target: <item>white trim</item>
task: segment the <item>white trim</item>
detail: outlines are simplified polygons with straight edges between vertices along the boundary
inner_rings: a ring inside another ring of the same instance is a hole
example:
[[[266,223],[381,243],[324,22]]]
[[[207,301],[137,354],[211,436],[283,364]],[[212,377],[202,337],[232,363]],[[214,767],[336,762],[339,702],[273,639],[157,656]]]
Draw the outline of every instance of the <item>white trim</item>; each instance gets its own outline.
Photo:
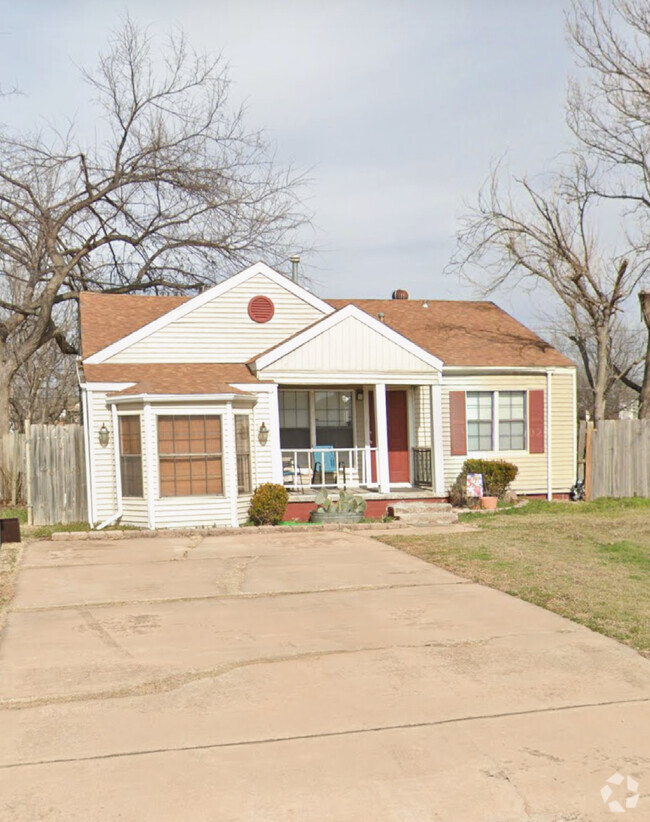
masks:
[[[273,481],[274,483],[283,484],[283,479],[282,456],[280,438],[280,420],[278,390],[278,385],[272,386],[274,396],[269,396],[269,412],[270,416],[269,427],[269,438],[266,445],[272,448],[271,458]]]
[[[440,385],[430,386],[431,437],[433,453],[434,457],[433,462],[434,473],[433,482],[436,494],[441,497],[446,496],[445,490],[444,467],[444,449],[442,415],[442,389]]]
[[[231,526],[235,528],[239,527],[238,514],[238,484],[236,450],[236,441],[234,414],[232,404],[228,402],[223,416],[225,432],[226,436],[222,436],[222,464],[225,463],[226,485],[225,491],[230,504]],[[228,447],[223,448],[223,439],[228,443]]]
[[[134,381],[127,382],[90,382],[80,383],[81,390],[86,391],[113,392],[124,390],[131,387],[137,383]]]
[[[211,402],[221,402],[226,403],[241,400],[244,402],[255,402],[254,398],[237,394],[153,394],[143,393],[143,394],[106,397],[106,404],[113,404],[139,402],[188,402],[193,403],[210,401]]]
[[[340,372],[315,373],[307,371],[298,371],[294,372],[275,372],[272,379],[282,386],[302,386],[306,385],[315,386],[357,386],[361,384],[371,386],[378,384],[388,384],[392,386],[403,386],[439,384],[439,374],[431,372],[411,372],[403,374],[384,372],[344,374]]]
[[[254,360],[254,367],[258,371],[263,369],[329,330],[350,317],[357,319],[369,328],[423,361],[438,372],[442,371],[443,361],[423,349],[407,338],[352,304],[350,304],[317,322],[295,336]]]
[[[578,432],[577,415],[577,374],[575,369],[572,374],[572,419],[574,420],[572,441],[573,453],[573,476],[577,481],[578,475],[578,449],[577,436]]]
[[[375,406],[375,430],[377,450],[377,461],[379,488],[381,493],[390,493],[390,472],[389,463],[388,440],[387,404],[386,387],[385,383],[380,383],[375,386],[374,396]]]
[[[103,363],[111,357],[188,314],[212,300],[219,297],[253,277],[261,274],[326,315],[333,313],[334,308],[292,280],[260,261],[210,288],[160,317],[86,358],[85,362],[89,364]]]
[[[538,374],[545,375],[550,372],[551,373],[573,370],[575,373],[576,367],[568,365],[564,366],[547,367],[541,366],[449,366],[445,365],[443,368],[443,373],[450,372],[455,374],[464,373],[470,375],[474,372],[496,373],[500,372],[509,373]]]
[[[552,471],[551,438],[551,372],[549,369],[546,376],[546,424],[547,446],[547,458],[546,462],[547,476],[547,500],[552,501]]]
[[[147,500],[148,526],[150,530],[155,530],[155,506],[156,498],[155,475],[154,469],[157,459],[157,453],[153,454],[152,442],[156,441],[156,433],[154,424],[155,420],[150,403],[144,403],[143,417],[146,451],[145,455],[147,471]]]

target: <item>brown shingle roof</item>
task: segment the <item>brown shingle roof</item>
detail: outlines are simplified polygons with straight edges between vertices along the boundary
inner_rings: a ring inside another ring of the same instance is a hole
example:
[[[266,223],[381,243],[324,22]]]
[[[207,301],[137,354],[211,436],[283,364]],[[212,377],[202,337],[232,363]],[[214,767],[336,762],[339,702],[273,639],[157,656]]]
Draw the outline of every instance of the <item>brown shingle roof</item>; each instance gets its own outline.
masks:
[[[169,296],[118,295],[85,292],[80,295],[80,316],[82,351],[82,357],[86,358],[191,299],[187,297]]]
[[[443,361],[445,366],[468,366],[487,367],[491,366],[520,367],[573,366],[572,362],[554,348],[493,303],[484,301],[426,301],[410,300],[327,300],[337,310],[351,303],[375,318],[382,312],[387,325]]]
[[[145,394],[225,394],[238,393],[238,390],[232,387],[232,383],[260,383],[245,364],[176,363],[170,364],[86,364],[83,369],[85,380],[89,382],[136,382],[134,386],[117,393],[121,395]]]
[[[387,325],[439,358],[448,366],[495,366],[522,367],[573,366],[572,362],[554,348],[493,303],[473,301],[370,300],[327,300],[337,310],[351,303],[375,318],[382,311]],[[85,358],[188,301],[189,297],[122,295],[84,293],[80,297],[82,351]],[[111,381],[106,377],[98,377],[96,381]]]

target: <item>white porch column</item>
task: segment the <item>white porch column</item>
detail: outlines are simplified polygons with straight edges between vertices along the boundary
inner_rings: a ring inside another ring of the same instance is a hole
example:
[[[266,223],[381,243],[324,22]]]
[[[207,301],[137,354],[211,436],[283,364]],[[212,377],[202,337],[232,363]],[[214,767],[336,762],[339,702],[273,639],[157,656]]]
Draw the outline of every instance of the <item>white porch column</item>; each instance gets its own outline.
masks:
[[[225,482],[225,492],[230,504],[231,523],[232,527],[238,527],[238,484],[234,416],[232,403],[228,403],[223,417],[224,429],[222,438],[224,445],[222,458],[223,462],[223,471]]]
[[[144,457],[146,469],[146,486],[148,521],[148,526],[151,530],[155,529],[155,504],[156,484],[155,486],[157,441],[156,422],[151,405],[150,403],[145,403],[143,413],[145,449]]]
[[[388,433],[386,387],[386,383],[380,383],[375,385],[374,397],[375,405],[376,436],[377,450],[377,461],[379,488],[380,493],[390,493],[390,487],[389,465],[388,442]]]
[[[272,390],[268,393],[269,411],[269,439],[266,447],[270,447],[272,452],[271,456],[272,464],[273,482],[279,484],[283,484],[283,470],[280,437],[280,423],[279,406],[278,387],[277,384],[272,386]],[[254,432],[254,436],[257,437],[257,432]]]
[[[441,497],[445,496],[443,445],[442,416],[442,389],[440,384],[430,385],[431,443],[432,465],[432,487],[437,496]]]

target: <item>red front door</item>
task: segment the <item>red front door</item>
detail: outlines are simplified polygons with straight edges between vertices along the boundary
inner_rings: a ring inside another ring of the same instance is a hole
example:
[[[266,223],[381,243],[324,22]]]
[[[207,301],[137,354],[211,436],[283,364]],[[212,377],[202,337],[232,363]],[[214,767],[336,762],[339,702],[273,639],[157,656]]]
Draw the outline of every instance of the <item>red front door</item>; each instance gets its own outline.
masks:
[[[387,391],[388,440],[390,483],[408,483],[410,479],[410,465],[408,443],[407,412],[407,398],[406,391]]]
[[[410,479],[410,463],[408,443],[407,412],[407,398],[406,391],[387,391],[387,406],[389,469],[391,483],[408,483]],[[369,418],[371,447],[376,447],[374,401],[374,392],[369,392],[370,413]],[[376,481],[376,464],[373,458],[372,472],[374,481]]]

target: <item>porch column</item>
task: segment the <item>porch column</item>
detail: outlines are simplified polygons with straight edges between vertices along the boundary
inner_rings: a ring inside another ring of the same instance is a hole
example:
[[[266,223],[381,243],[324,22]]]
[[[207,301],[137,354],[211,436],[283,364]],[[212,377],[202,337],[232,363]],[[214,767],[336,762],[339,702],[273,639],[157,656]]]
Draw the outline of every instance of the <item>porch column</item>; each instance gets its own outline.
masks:
[[[226,410],[222,418],[224,426],[222,440],[224,444],[222,459],[225,493],[230,505],[231,525],[236,528],[239,524],[238,519],[238,485],[236,451],[235,423],[232,403],[227,403]]]
[[[156,423],[152,407],[149,403],[145,403],[143,413],[145,448],[144,458],[146,469],[146,488],[148,520],[148,526],[151,530],[155,529],[155,500],[156,488],[155,483],[156,469],[155,462],[157,450],[157,438]]]
[[[386,392],[386,383],[375,384],[374,398],[375,404],[376,438],[377,448],[377,461],[379,488],[380,493],[390,493],[390,487],[388,441],[387,405]]]
[[[272,475],[274,484],[283,484],[283,470],[280,437],[280,423],[279,406],[278,385],[274,384],[268,394],[269,410],[269,440],[266,446],[271,448]]]
[[[430,413],[431,417],[430,424],[431,435],[432,483],[432,489],[437,496],[444,497],[445,495],[443,445],[442,416],[442,389],[440,384],[430,385]]]

